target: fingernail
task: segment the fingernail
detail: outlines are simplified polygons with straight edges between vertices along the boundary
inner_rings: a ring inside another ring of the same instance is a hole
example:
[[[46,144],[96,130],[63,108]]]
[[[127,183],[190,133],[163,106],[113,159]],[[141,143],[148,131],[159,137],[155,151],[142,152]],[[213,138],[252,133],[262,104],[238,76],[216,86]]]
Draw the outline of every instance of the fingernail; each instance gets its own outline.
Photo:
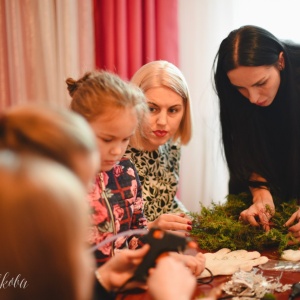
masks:
[[[187,226],[187,230],[190,231],[192,230],[192,226]]]
[[[188,225],[192,225],[192,221],[188,221],[187,223]]]
[[[191,235],[189,233],[185,233],[185,236],[188,237]]]

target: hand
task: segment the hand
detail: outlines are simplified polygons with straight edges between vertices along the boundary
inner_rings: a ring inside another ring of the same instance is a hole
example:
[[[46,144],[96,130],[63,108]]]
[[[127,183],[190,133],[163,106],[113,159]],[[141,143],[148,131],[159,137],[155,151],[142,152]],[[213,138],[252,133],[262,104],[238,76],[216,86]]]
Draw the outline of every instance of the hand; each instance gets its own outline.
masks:
[[[271,192],[265,189],[251,188],[252,193],[253,197],[253,204],[247,209],[241,212],[240,216],[240,220],[243,220],[244,222],[249,223],[253,226],[258,226],[262,225],[265,231],[270,231],[270,226],[269,221],[275,212],[275,208]],[[260,223],[257,222],[256,217],[258,217]]]
[[[112,291],[116,289],[121,287],[128,279],[132,277],[137,267],[141,262],[148,251],[151,247],[147,244],[141,248],[136,250],[130,250],[126,249],[119,252],[104,264],[97,270],[100,275],[101,279],[101,283],[104,288],[109,291]],[[139,283],[136,283],[136,287],[140,285]]]
[[[300,239],[300,209],[299,209],[294,213],[293,213],[291,217],[289,219],[284,225],[288,227],[289,226],[293,224],[294,224],[295,221],[299,222],[289,228],[288,230],[292,233],[295,238]]]
[[[261,256],[259,252],[255,251],[251,252],[244,250],[238,250],[232,251],[226,248],[224,248],[214,253],[205,253],[204,255],[206,258],[206,267],[211,271],[214,276],[219,275],[231,275],[237,271],[242,270],[249,271],[255,266],[266,263],[268,260],[268,258],[264,256]],[[209,277],[210,275],[208,271],[204,270],[199,277],[200,278]]]
[[[148,222],[148,228],[150,229],[153,227],[158,227],[164,230],[171,231],[174,233],[184,236],[190,235],[187,233],[192,230],[192,222],[190,218],[186,215],[183,213],[179,214],[163,214],[161,215],[156,219],[152,222]]]
[[[201,253],[197,253],[195,256],[189,255],[180,254],[176,252],[169,252],[169,256],[173,257],[175,259],[184,263],[186,267],[188,267],[194,276],[199,276],[203,271],[205,267],[205,256]]]
[[[195,292],[196,285],[196,281],[195,277],[191,274],[190,270],[181,262],[169,256],[167,256],[159,260],[155,268],[150,270],[150,275],[147,281],[149,292],[151,296],[154,300],[190,300]]]

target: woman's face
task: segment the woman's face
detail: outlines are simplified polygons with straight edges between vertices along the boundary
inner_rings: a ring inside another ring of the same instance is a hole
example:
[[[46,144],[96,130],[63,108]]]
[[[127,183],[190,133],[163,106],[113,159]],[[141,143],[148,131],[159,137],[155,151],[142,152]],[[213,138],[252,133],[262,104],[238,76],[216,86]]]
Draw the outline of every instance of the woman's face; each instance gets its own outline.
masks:
[[[150,111],[148,127],[145,129],[145,133],[147,140],[147,150],[155,150],[161,145],[165,144],[170,138],[172,138],[177,131],[179,127],[184,114],[185,109],[183,100],[181,96],[167,87],[157,87],[147,90],[145,93],[147,100],[148,106]]]
[[[99,151],[101,155],[101,171],[107,171],[111,170],[116,163],[120,161],[125,152],[129,142],[130,137],[134,134],[138,124],[137,114],[136,110],[133,106],[132,108],[117,109],[111,108],[107,108],[107,111],[90,122],[90,124],[96,136],[98,143]]]
[[[280,71],[277,66],[260,66],[254,67],[250,66],[240,66],[228,72],[227,75],[232,85],[245,97],[253,104],[264,107],[271,105],[278,91],[280,84]]]

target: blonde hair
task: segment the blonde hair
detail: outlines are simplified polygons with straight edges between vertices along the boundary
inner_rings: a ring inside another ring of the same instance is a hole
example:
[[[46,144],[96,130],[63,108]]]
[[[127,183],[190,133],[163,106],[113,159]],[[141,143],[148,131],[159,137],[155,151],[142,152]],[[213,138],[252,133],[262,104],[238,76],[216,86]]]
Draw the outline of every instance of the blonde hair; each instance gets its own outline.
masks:
[[[0,117],[0,149],[9,149],[21,153],[34,153],[48,157],[62,164],[75,171],[74,153],[89,154],[98,150],[95,136],[91,128],[84,118],[66,108],[41,105],[40,106],[27,104],[13,107],[5,111]]]
[[[131,82],[141,88],[144,93],[148,90],[155,87],[166,87],[170,89],[182,97],[184,105],[184,114],[182,119],[178,130],[172,138],[174,142],[179,138],[182,144],[186,144],[190,141],[192,133],[192,128],[191,105],[190,95],[187,83],[182,73],[176,66],[171,63],[167,61],[161,60],[156,60],[148,63],[142,66],[132,77]],[[135,135],[131,140],[130,144],[135,147],[139,144],[143,144],[144,136],[142,132],[137,131]]]
[[[134,85],[121,79],[118,75],[105,71],[96,71],[92,72],[87,72],[84,76],[77,80],[69,78],[66,81],[70,95],[72,99],[70,106],[72,110],[80,114],[90,122],[99,116],[104,114],[109,109],[123,109],[127,107],[132,107],[136,110],[138,121],[138,127],[148,110],[144,95],[142,91]]]
[[[23,288],[19,287],[9,287],[1,290],[1,294],[5,300],[22,299],[59,299],[63,300],[74,299],[80,299],[80,289],[78,285],[81,269],[77,249],[84,251],[84,236],[87,223],[87,206],[83,200],[86,194],[82,184],[72,172],[60,164],[44,158],[32,155],[17,155],[10,151],[0,151],[0,242],[2,246],[0,250],[0,268],[3,278],[8,271],[9,279],[20,276],[19,281]]]

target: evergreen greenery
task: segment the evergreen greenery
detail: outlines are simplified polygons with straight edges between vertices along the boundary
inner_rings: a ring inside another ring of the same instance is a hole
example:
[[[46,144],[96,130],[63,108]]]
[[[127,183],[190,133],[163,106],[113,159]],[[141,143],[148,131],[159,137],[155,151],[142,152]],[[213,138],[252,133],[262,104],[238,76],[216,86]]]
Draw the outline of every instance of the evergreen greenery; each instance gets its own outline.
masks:
[[[294,239],[284,224],[298,208],[296,201],[292,201],[279,204],[279,201],[274,200],[276,211],[275,215],[271,218],[271,230],[267,232],[261,227],[254,227],[248,224],[243,223],[238,220],[241,212],[249,207],[252,203],[251,195],[247,194],[241,194],[237,195],[229,195],[225,204],[218,204],[214,203],[208,208],[202,206],[201,213],[191,213],[193,219],[193,228],[191,232],[191,237],[195,239],[198,243],[200,248],[211,252],[216,251],[222,248],[228,248],[232,250],[236,250],[240,249],[262,251],[269,249],[276,249],[279,253],[288,248],[294,249],[299,248],[300,242]]]

